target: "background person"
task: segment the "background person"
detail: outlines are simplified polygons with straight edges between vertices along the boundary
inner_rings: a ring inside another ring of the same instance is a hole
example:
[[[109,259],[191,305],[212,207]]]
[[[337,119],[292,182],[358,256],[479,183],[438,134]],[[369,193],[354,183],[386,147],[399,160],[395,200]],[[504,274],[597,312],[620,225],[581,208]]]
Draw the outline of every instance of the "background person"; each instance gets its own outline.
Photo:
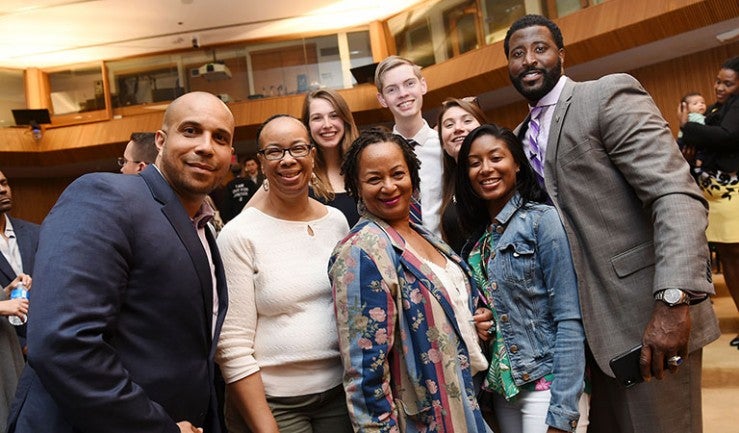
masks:
[[[485,390],[492,393],[493,410],[503,433],[542,433],[569,432],[579,425],[579,400],[583,391],[585,372],[584,332],[580,314],[576,279],[566,235],[555,208],[544,204],[546,196],[540,187],[524,153],[521,143],[511,131],[494,125],[483,125],[468,134],[459,151],[456,193],[460,220],[465,232],[474,233],[466,259],[494,317],[489,344],[490,366],[483,384]]]
[[[457,169],[457,158],[462,142],[470,131],[487,122],[485,115],[477,104],[471,100],[453,98],[449,98],[442,102],[441,110],[438,116],[437,128],[440,142],[444,151],[443,190],[441,213],[441,231],[442,239],[448,244],[459,254],[467,238],[460,229],[456,201],[454,193]]]
[[[251,198],[257,192],[257,187],[255,182],[251,178],[244,167],[237,163],[232,165],[232,171],[235,177],[226,184],[222,215],[223,222],[226,223],[238,215]]]
[[[118,158],[117,162],[120,167],[120,172],[124,174],[137,174],[147,167],[146,166],[155,162],[158,154],[158,149],[155,142],[155,133],[149,132],[131,133],[130,139],[124,151],[123,156]]]
[[[726,61],[719,70],[714,86],[717,101],[708,110],[704,125],[689,121],[689,108],[681,105],[678,112],[684,143],[695,148],[703,160],[698,177],[698,182],[709,205],[709,222],[706,234],[708,241],[715,245],[721,265],[721,269],[727,286],[738,309],[739,309],[739,121],[739,56]],[[739,349],[739,335],[730,342]]]
[[[679,112],[684,105],[688,113],[687,121],[705,124],[705,115],[707,107],[704,98],[700,93],[694,92],[688,92],[681,100],[678,110]],[[696,170],[692,167],[700,167],[702,164],[702,157],[696,154],[695,146],[685,146],[682,140],[682,131],[678,131],[677,141],[681,151],[693,170],[698,172],[701,170]]]
[[[29,275],[20,274],[0,290],[0,431],[5,432],[10,408],[19,378],[25,363],[24,357],[15,328],[7,319],[11,316],[28,315],[28,299],[9,299],[12,291],[21,280],[27,289],[31,289],[32,281]]]
[[[262,169],[266,177],[263,185],[266,192],[258,204],[248,207],[224,227],[218,239],[228,282],[230,303],[229,311],[218,346],[218,361],[227,384],[226,421],[229,432],[234,433],[249,431],[290,433],[295,432],[351,432],[341,380],[342,374],[330,287],[326,267],[333,247],[348,232],[348,225],[340,211],[308,197],[308,191],[315,155],[306,128],[298,119],[285,115],[277,115],[265,120],[257,134]]]
[[[160,152],[155,165],[134,177],[101,172],[81,176],[66,189],[43,223],[34,271],[28,339],[28,366],[23,370],[9,422],[10,433],[134,432],[149,433],[197,432],[199,426],[209,433],[220,433],[213,356],[227,306],[227,294],[221,262],[213,237],[204,226],[213,210],[203,204],[204,198],[227,173],[232,152],[234,118],[226,105],[210,93],[192,92],[175,99],[165,111],[162,128],[155,135]]]
[[[451,432],[490,432],[477,405],[472,379],[474,373],[487,369],[487,363],[481,351],[473,322],[472,310],[477,301],[477,293],[470,284],[467,266],[449,247],[419,225],[409,222],[411,195],[419,184],[418,161],[409,144],[399,136],[378,130],[364,131],[353,144],[342,165],[348,190],[364,210],[360,221],[335,249],[329,267],[334,296],[347,402],[355,431],[408,432],[442,431]]]
[[[254,154],[245,158],[244,163],[244,172],[245,176],[251,181],[253,186],[253,190],[255,191],[261,186],[264,179],[265,178],[263,174],[260,170],[260,166],[258,158]]]
[[[706,299],[714,290],[711,280],[708,248],[704,232],[706,224],[706,204],[654,101],[634,78],[625,74],[609,75],[595,81],[575,82],[563,75],[564,45],[561,32],[553,21],[538,15],[526,15],[510,26],[503,43],[513,86],[527,99],[533,115],[516,128],[533,169],[539,164],[543,183],[565,226],[577,275],[581,310],[591,361],[592,388],[589,432],[701,432],[701,348],[720,336],[714,311]],[[641,343],[641,376],[656,379],[625,390],[613,376],[608,361]],[[684,363],[669,365],[670,374],[665,374],[667,360],[679,355]]]
[[[38,246],[40,226],[31,222],[12,217],[8,214],[12,211],[14,199],[10,182],[1,170],[0,172],[0,287],[6,287],[19,275],[32,273],[35,261],[35,256]],[[26,353],[26,336],[27,324],[14,327],[22,349]]]
[[[318,181],[312,183],[311,196],[327,205],[335,207],[343,213],[350,227],[358,221],[359,217],[354,200],[348,195],[345,189],[344,177],[341,173],[341,164],[344,155],[358,134],[358,131],[351,112],[346,102],[340,94],[332,90],[322,89],[309,93],[304,100],[301,119],[310,132],[311,141],[315,144],[316,154],[314,172]]]

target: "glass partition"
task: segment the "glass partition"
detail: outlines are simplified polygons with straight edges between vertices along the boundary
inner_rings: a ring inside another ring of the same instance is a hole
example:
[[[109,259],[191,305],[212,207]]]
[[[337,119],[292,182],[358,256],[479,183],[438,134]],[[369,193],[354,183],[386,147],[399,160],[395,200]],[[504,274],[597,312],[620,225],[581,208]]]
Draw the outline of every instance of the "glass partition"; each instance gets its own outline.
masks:
[[[111,90],[113,108],[169,101],[187,91],[205,91],[217,95],[226,102],[304,93],[316,88],[344,89],[353,85],[350,68],[373,63],[368,30],[283,41],[194,50],[188,52],[106,62]]]
[[[596,4],[602,3],[607,0],[430,0],[400,13],[387,20],[387,26],[395,44],[396,53],[413,61],[423,67],[438,63],[472,50],[504,39],[507,30],[513,22],[527,14],[539,14],[546,15],[550,11],[558,17],[564,16]]]
[[[3,70],[0,70],[0,127],[12,126],[15,125],[14,119],[12,113],[12,109],[23,109],[27,108],[27,104],[25,95],[24,78],[24,71],[20,70]]]
[[[357,32],[350,32],[346,34],[348,45],[350,61],[349,67],[352,68],[367,65],[373,63],[372,50],[368,31],[359,31]],[[356,84],[356,80],[350,74],[351,84]]]
[[[50,92],[53,114],[60,115],[101,110],[106,110],[105,102],[102,71],[102,67],[98,65],[75,68],[48,73]]]

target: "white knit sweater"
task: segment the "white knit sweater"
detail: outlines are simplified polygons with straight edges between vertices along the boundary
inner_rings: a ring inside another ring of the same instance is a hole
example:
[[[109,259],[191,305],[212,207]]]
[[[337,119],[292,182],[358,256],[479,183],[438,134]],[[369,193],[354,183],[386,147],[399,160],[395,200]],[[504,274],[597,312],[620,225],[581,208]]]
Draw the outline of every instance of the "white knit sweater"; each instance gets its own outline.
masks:
[[[343,214],[335,208],[329,207],[327,215],[309,222],[288,221],[274,218],[254,208],[247,208],[223,228],[217,240],[227,277],[229,306],[218,344],[217,360],[228,384],[260,371],[266,395],[275,397],[305,395],[324,391],[341,384],[343,371],[340,359],[330,282],[327,273],[328,260],[336,243],[348,233],[349,227]]]

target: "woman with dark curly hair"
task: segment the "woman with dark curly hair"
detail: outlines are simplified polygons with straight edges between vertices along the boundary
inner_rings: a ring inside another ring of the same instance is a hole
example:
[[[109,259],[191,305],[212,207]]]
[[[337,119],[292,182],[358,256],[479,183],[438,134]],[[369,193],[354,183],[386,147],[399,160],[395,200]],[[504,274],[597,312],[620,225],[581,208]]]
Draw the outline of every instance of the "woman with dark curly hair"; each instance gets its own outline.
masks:
[[[449,247],[419,225],[410,222],[411,195],[419,185],[418,161],[409,145],[403,138],[381,130],[370,130],[362,133],[349,150],[342,166],[348,191],[359,202],[362,218],[335,249],[329,265],[329,274],[333,288],[341,357],[344,367],[344,383],[350,415],[355,431],[392,432],[491,432],[479,411],[472,379],[473,374],[488,367],[480,348],[476,326],[489,328],[489,321],[479,322],[472,312],[477,302],[477,292],[470,282],[467,265]]]

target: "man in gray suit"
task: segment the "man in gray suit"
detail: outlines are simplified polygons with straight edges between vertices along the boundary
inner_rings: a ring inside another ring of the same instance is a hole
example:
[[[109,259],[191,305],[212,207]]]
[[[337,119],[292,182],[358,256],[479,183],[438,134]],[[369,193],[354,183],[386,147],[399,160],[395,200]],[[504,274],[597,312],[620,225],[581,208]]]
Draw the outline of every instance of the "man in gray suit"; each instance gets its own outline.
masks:
[[[709,302],[703,302],[713,291],[705,230],[707,207],[681,156],[666,123],[649,95],[634,78],[625,74],[608,75],[596,81],[577,83],[563,75],[564,46],[561,32],[553,22],[541,16],[527,15],[513,24],[506,35],[504,46],[511,82],[528,101],[532,112],[517,129],[533,167],[539,167],[541,179],[566,228],[578,277],[580,299],[592,377],[592,393],[589,432],[701,432],[701,367],[702,347],[720,336],[716,318]],[[639,371],[646,382],[627,389],[618,384],[608,363],[612,358],[641,343]]]

